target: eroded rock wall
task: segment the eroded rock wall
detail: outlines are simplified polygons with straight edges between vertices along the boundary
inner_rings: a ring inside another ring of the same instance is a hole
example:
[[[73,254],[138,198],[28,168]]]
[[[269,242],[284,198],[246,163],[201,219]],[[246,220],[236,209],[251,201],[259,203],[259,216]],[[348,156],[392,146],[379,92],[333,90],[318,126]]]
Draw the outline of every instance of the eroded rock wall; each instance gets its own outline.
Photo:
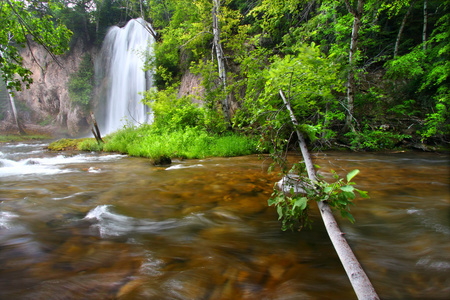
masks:
[[[82,111],[79,107],[71,103],[68,90],[68,81],[71,74],[77,71],[83,55],[88,52],[94,57],[96,51],[92,48],[88,48],[80,39],[66,55],[57,57],[58,62],[54,60],[50,54],[41,46],[32,42],[31,47],[22,49],[21,54],[24,66],[32,71],[32,76],[34,81],[31,87],[15,94],[15,99],[24,103],[33,112],[26,117],[26,123],[46,123],[51,122],[58,128],[72,136],[78,135],[88,127],[87,114]]]

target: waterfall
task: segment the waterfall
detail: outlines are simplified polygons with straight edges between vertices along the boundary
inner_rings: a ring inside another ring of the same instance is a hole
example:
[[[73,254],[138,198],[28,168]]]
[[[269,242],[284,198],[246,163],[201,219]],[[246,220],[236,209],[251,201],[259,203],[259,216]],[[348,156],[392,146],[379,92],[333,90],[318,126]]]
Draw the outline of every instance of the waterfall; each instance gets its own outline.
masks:
[[[135,124],[141,124],[151,121],[151,117],[149,114],[149,108],[140,102],[143,98],[142,92],[148,90],[152,85],[152,72],[143,70],[146,58],[152,54],[152,43],[154,43],[154,39],[149,30],[153,30],[150,25],[142,19],[134,19],[129,21],[125,27],[121,28],[114,26],[109,29],[102,46],[100,57],[96,61],[96,77],[98,81],[100,98],[98,112],[99,125],[103,134],[108,134],[122,128],[129,123]]]

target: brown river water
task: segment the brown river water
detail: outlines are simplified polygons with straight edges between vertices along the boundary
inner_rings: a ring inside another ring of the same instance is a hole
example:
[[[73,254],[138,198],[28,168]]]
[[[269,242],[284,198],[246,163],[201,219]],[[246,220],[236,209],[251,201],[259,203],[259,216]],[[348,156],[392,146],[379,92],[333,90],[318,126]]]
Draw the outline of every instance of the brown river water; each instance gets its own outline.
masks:
[[[312,205],[313,228],[297,232],[282,232],[275,208],[266,206],[274,184],[279,179],[277,173],[267,174],[268,161],[254,156],[176,161],[169,167],[155,167],[146,159],[109,154],[79,153],[51,153],[43,150],[44,144],[0,144],[0,299],[356,299],[355,295],[325,230],[316,205]],[[449,156],[433,153],[353,153],[327,152],[314,155],[315,163],[321,166],[320,172],[328,179],[331,167],[342,175],[354,169],[362,171],[355,179],[358,188],[369,191],[371,198],[356,200],[351,212],[357,221],[353,225],[336,214],[336,219],[381,299],[450,299],[450,191]],[[293,162],[301,157],[293,153],[290,158]]]

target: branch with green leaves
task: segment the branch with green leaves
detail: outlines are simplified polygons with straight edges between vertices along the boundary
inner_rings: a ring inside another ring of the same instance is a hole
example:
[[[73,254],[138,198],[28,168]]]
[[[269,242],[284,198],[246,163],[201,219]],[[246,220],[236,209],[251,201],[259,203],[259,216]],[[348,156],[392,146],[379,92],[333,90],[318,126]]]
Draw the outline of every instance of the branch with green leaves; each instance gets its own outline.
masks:
[[[305,171],[301,164],[297,164],[292,168],[299,170],[298,174],[293,175],[292,173],[286,175],[282,181],[275,185],[274,190],[268,202],[268,206],[276,206],[277,212],[282,223],[282,230],[300,230],[304,227],[311,227],[311,221],[309,218],[310,201],[326,201],[333,210],[339,211],[342,217],[348,219],[351,223],[356,222],[350,211],[350,206],[354,205],[353,201],[358,195],[364,198],[368,198],[368,192],[355,188],[355,182],[351,181],[360,171],[356,169],[348,173],[345,179],[341,177],[332,169],[333,176],[337,181],[329,183],[320,178],[316,181],[312,182],[307,176]]]

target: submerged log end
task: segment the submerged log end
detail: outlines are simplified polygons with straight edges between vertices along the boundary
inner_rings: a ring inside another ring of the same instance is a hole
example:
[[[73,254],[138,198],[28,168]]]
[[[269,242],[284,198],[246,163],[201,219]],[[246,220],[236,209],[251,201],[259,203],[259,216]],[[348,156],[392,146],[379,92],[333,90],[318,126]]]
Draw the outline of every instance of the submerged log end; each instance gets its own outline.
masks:
[[[277,185],[278,189],[284,192],[284,194],[291,194],[291,193],[293,189],[294,195],[300,195],[298,194],[306,195],[307,193],[306,189],[310,189],[314,187],[313,186],[309,181],[307,178],[303,178],[298,175],[293,174],[289,174],[285,176],[284,176],[281,180],[277,182]]]

